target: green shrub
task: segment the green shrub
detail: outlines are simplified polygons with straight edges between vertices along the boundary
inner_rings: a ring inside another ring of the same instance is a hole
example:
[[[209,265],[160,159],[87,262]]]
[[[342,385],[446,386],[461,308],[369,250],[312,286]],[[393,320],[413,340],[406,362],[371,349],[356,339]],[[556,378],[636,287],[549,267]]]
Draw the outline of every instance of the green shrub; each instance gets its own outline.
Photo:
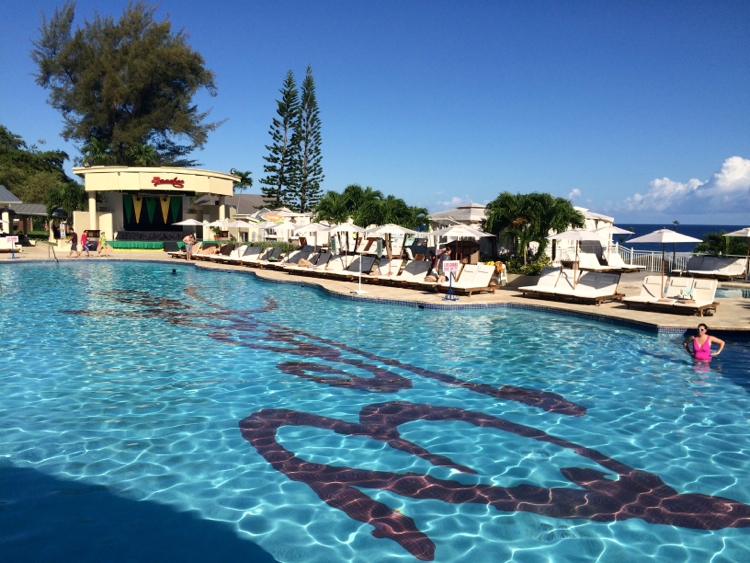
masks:
[[[543,253],[539,256],[534,256],[524,267],[522,258],[517,256],[511,256],[501,261],[503,261],[507,269],[508,273],[526,275],[540,275],[544,267],[549,266],[551,262],[546,253]]]

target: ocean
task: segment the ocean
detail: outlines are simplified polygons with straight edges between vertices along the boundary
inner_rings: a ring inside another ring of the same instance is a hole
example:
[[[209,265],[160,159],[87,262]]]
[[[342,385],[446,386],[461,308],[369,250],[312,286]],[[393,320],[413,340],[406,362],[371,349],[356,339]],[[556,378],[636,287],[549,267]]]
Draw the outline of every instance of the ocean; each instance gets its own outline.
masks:
[[[627,241],[632,238],[644,235],[663,228],[674,229],[674,224],[636,224],[616,223],[616,226],[625,229],[633,229],[634,233],[632,236],[624,235],[625,241],[620,241],[620,235],[613,235],[613,242],[620,242],[620,246],[632,247],[637,250],[650,251],[661,251],[661,244],[655,244],[640,243],[630,244]],[[676,232],[689,236],[702,239],[706,233],[725,231],[730,232],[747,227],[749,225],[701,225],[679,224]],[[676,252],[691,252],[698,243],[681,243],[676,245]],[[672,252],[674,246],[673,244],[666,244],[666,250]]]

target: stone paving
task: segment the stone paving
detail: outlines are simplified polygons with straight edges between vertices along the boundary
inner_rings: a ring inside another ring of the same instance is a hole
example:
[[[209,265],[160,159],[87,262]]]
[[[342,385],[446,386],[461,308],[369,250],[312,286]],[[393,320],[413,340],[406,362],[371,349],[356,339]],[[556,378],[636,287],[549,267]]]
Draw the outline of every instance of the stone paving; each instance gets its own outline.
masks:
[[[600,306],[525,297],[512,287],[499,288],[495,294],[488,293],[476,294],[470,297],[461,295],[458,302],[443,301],[444,294],[428,291],[385,286],[363,283],[362,287],[367,293],[363,298],[446,306],[512,303],[541,307],[569,314],[579,313],[640,324],[649,329],[677,329],[694,328],[700,322],[705,322],[711,330],[742,331],[750,335],[750,299],[720,299],[716,314],[702,318],[685,314],[653,312],[640,309],[627,309],[622,303],[605,303]],[[275,281],[300,282],[317,285],[332,294],[349,299],[357,299],[351,292],[357,289],[357,282],[345,282],[300,275],[292,275],[274,270],[219,264],[207,261],[192,261],[194,267],[255,273],[258,277]],[[91,258],[69,259],[66,252],[57,254],[58,260],[67,262],[76,261],[136,260],[165,261],[185,266],[185,261],[171,258],[162,251],[113,251],[110,258],[96,258],[93,252]],[[644,274],[634,273],[622,275],[618,291],[627,295],[638,295]],[[41,244],[36,247],[25,247],[13,263],[20,263],[31,260],[48,260],[49,251],[47,245]],[[11,255],[4,253],[0,255],[0,262],[8,263]]]

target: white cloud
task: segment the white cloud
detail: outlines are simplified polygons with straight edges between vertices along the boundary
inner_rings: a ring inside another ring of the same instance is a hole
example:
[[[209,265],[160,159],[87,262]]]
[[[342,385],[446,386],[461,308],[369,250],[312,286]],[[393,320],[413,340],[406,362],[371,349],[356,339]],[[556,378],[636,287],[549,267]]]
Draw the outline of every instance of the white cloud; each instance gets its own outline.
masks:
[[[708,180],[691,179],[685,183],[665,178],[652,180],[644,194],[637,193],[616,205],[618,210],[701,214],[712,213],[731,213],[746,212],[750,210],[750,160],[735,156],[729,158],[722,164],[721,169]]]
[[[580,197],[581,195],[581,193],[580,189],[573,189],[569,194],[567,198],[568,200],[572,200],[576,197]]]
[[[472,201],[469,197],[454,197],[447,201],[438,201],[431,205],[430,209],[432,213],[455,208],[462,204],[468,203]]]

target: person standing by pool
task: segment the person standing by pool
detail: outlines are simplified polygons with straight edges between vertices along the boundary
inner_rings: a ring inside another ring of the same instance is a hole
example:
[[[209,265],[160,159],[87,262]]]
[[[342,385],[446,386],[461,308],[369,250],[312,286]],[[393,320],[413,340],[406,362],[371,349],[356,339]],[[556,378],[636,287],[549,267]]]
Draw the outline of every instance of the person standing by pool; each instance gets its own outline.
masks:
[[[708,334],[708,328],[706,324],[701,323],[698,327],[698,336],[691,336],[686,339],[683,344],[686,350],[694,359],[702,361],[709,361],[713,357],[719,355],[723,349],[725,345],[724,341]],[[712,354],[710,350],[711,343],[715,343],[719,345],[719,350]],[[690,348],[690,342],[692,344],[693,352]]]
[[[68,258],[72,258],[74,253],[77,254],[76,258],[80,257],[80,253],[77,252],[78,237],[74,230],[72,224],[69,230],[71,238],[71,249]]]
[[[185,244],[186,258],[187,261],[190,261],[192,256],[192,250],[195,240],[191,232],[182,239]]]
[[[105,257],[109,257],[109,253],[112,249],[111,245],[108,244],[105,232],[101,231],[99,238],[99,241],[97,249],[97,256],[100,257],[102,251],[106,252],[105,253]]]
[[[78,253],[78,257],[81,257],[83,251],[85,251],[88,257],[90,257],[88,238],[86,231],[83,231],[80,238],[81,249]]]

